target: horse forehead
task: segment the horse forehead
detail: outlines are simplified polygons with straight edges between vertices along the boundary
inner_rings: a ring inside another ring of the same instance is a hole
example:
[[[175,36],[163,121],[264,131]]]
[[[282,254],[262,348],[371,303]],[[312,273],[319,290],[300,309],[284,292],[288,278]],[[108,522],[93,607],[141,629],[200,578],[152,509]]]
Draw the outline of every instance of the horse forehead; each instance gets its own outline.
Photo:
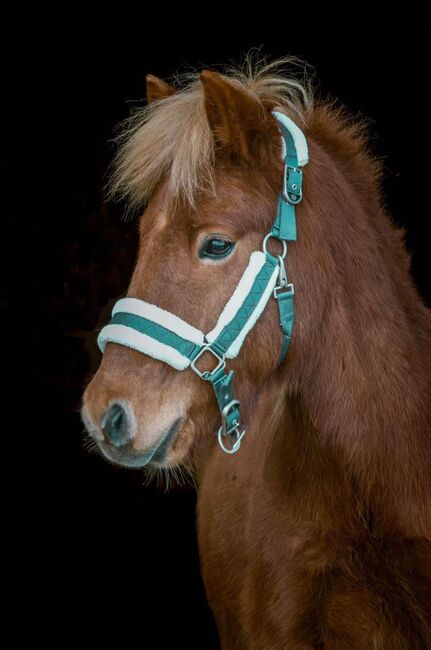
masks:
[[[178,235],[182,231],[186,233],[208,227],[212,228],[225,226],[234,234],[241,235],[253,225],[258,214],[268,209],[273,210],[273,198],[271,190],[254,179],[247,182],[238,176],[231,178],[224,174],[218,177],[217,185],[213,192],[203,192],[194,206],[170,199],[166,187],[161,187],[155,194],[141,218],[140,230],[143,236],[151,234],[155,236],[171,232],[173,228]]]
[[[170,224],[169,211],[168,207],[162,202],[156,199],[156,200],[149,203],[145,211],[140,218],[140,231],[142,235],[149,233],[150,231],[157,232],[161,232]]]

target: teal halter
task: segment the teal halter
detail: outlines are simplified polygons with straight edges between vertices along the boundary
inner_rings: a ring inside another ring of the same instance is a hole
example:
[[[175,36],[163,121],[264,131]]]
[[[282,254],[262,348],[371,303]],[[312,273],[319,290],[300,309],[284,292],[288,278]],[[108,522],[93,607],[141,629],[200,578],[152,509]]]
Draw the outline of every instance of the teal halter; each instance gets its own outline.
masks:
[[[278,364],[282,363],[287,353],[294,323],[293,284],[288,282],[285,264],[287,249],[286,242],[296,240],[296,228],[295,207],[302,199],[302,168],[308,161],[307,143],[303,133],[290,118],[274,110],[282,136],[284,171],[283,187],[278,199],[277,214],[271,230],[263,239],[263,251],[256,251],[251,254],[249,262],[234,292],[222,312],[214,329],[205,334],[175,315],[152,304],[133,298],[125,298],[118,301],[114,307],[110,323],[102,329],[97,340],[102,353],[108,343],[116,343],[131,348],[165,362],[178,370],[190,368],[202,379],[210,382],[214,390],[221,416],[221,426],[218,432],[218,442],[225,453],[234,454],[239,448],[246,429],[241,432],[240,402],[234,398],[233,389],[234,372],[225,370],[227,360],[237,356],[248,333],[253,327],[273,294],[277,302],[283,338]],[[212,354],[216,362],[215,369],[201,371],[195,364],[205,352]],[[276,257],[267,251],[267,244],[270,238],[278,239],[283,245],[282,254]],[[232,437],[232,447],[227,447],[223,441],[228,437]]]

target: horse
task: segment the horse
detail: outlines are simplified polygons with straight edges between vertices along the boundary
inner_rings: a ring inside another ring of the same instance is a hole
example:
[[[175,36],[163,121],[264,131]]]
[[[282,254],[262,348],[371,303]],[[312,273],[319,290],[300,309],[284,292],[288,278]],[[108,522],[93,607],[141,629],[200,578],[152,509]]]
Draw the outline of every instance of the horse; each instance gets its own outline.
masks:
[[[368,124],[334,102],[314,97],[312,81],[289,70],[283,61],[247,69],[205,70],[169,82],[147,75],[148,104],[129,119],[123,131],[112,177],[112,192],[141,211],[139,252],[125,300],[134,305],[149,305],[151,335],[145,350],[108,336],[100,367],[84,391],[82,415],[87,431],[107,460],[125,467],[166,469],[192,465],[198,486],[197,529],[202,576],[223,649],[264,648],[396,649],[431,648],[431,316],[412,279],[403,230],[394,225],[384,206],[381,163],[369,149]],[[275,291],[247,334],[237,356],[223,354],[204,339],[190,343],[200,350],[187,368],[174,366],[172,344],[160,343],[156,330],[164,326],[191,339],[214,328],[220,313],[240,286],[267,232],[272,234],[264,249],[278,274],[275,283],[287,278],[295,307],[287,354],[279,362],[284,336]],[[277,240],[271,227],[287,176],[278,114],[304,135],[310,162],[297,172],[303,176],[302,201],[293,201],[298,236]],[[231,410],[225,413],[207,380],[222,372]]]

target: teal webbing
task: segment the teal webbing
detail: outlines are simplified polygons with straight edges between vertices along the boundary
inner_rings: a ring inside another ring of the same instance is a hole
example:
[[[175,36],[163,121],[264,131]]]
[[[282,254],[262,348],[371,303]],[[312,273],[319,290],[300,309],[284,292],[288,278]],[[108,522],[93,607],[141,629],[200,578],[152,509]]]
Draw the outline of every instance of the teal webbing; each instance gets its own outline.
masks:
[[[176,349],[179,353],[188,358],[193,359],[202,347],[190,341],[181,337],[177,334],[157,323],[144,317],[134,314],[123,312],[116,312],[109,323],[114,324],[124,325],[156,340],[161,343]]]

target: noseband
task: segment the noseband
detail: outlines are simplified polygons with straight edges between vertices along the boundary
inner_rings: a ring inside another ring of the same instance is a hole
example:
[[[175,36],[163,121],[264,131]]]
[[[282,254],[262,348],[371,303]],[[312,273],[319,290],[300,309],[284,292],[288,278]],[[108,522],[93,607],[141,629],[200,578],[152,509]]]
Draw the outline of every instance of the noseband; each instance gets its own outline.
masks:
[[[214,390],[221,416],[221,426],[218,431],[218,440],[221,447],[227,454],[234,454],[239,448],[246,429],[241,430],[240,402],[234,398],[233,389],[234,371],[225,371],[226,359],[236,358],[247,335],[254,326],[272,295],[277,301],[283,338],[278,364],[282,363],[286,355],[292,334],[294,315],[293,301],[294,291],[293,284],[288,282],[285,264],[287,249],[286,242],[296,240],[295,206],[302,200],[302,167],[308,163],[308,149],[304,134],[290,118],[274,110],[282,138],[284,169],[283,187],[278,199],[277,214],[271,230],[263,240],[263,251],[256,251],[251,254],[248,264],[234,292],[224,308],[215,327],[207,335],[175,315],[157,306],[135,298],[121,298],[114,306],[110,323],[102,329],[98,337],[98,345],[103,353],[107,343],[116,343],[136,350],[168,364],[179,371],[190,368],[202,379],[210,382]],[[198,360],[206,352],[210,353],[216,361],[215,369],[202,371],[195,365]],[[275,258],[266,248],[270,238],[278,239],[283,246],[282,254]],[[224,444],[226,439],[231,439],[231,447]]]

